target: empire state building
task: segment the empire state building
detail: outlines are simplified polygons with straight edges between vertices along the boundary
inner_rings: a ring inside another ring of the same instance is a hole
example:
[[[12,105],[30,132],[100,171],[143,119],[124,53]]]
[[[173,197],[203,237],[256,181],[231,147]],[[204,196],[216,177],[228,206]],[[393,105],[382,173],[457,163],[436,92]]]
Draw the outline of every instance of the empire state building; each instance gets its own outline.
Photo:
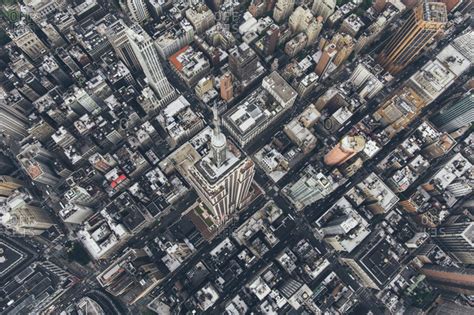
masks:
[[[187,177],[190,184],[194,187],[201,199],[208,209],[214,221],[218,225],[223,225],[234,213],[242,208],[244,201],[248,198],[251,185],[255,171],[253,161],[246,157],[244,158],[240,151],[231,143],[227,141],[225,135],[221,132],[220,125],[220,120],[214,107],[214,129],[211,136],[210,149],[206,155],[187,169]]]

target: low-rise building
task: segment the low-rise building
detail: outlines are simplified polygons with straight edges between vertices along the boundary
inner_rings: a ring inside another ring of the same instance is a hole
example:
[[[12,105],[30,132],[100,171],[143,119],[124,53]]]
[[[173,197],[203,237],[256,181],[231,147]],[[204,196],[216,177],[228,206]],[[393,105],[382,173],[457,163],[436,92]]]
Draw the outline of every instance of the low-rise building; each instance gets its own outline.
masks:
[[[185,83],[190,87],[194,87],[195,84],[204,77],[209,74],[210,70],[210,64],[206,57],[200,51],[196,51],[190,46],[186,46],[168,58],[174,70]]]
[[[327,211],[316,222],[319,231],[323,236],[325,241],[337,251],[351,252],[369,235],[371,231],[369,227],[369,223],[356,211],[348,200],[344,197],[342,197]]]
[[[294,104],[297,96],[296,92],[276,71],[263,79],[262,87],[256,90],[238,104],[224,114],[223,123],[226,128],[229,132],[238,142],[241,146],[245,146],[252,141],[267,128],[270,124],[274,122]]]
[[[337,186],[337,185],[330,176],[327,176],[318,171],[310,165],[302,170],[299,179],[295,182],[289,184],[282,190],[297,210],[301,210],[306,207],[330,194]]]
[[[200,117],[190,108],[190,104],[183,95],[165,107],[157,118],[158,121],[168,135],[167,141],[171,147],[175,147],[179,144],[193,136],[204,127],[204,123],[201,117]]]

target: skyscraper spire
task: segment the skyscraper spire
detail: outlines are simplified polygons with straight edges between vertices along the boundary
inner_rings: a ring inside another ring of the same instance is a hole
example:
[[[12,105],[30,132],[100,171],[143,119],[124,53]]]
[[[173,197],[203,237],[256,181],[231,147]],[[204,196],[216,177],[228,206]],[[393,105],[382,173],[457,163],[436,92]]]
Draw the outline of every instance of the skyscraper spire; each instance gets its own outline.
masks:
[[[218,112],[216,104],[214,102],[213,110],[212,108],[213,114],[214,132],[215,135],[220,134],[220,119],[218,115]]]
[[[226,152],[227,142],[225,136],[220,129],[220,119],[218,115],[217,108],[216,104],[214,102],[213,110],[214,118],[213,116],[214,129],[213,134],[211,140],[211,147],[213,159],[217,167],[219,168],[226,159]]]

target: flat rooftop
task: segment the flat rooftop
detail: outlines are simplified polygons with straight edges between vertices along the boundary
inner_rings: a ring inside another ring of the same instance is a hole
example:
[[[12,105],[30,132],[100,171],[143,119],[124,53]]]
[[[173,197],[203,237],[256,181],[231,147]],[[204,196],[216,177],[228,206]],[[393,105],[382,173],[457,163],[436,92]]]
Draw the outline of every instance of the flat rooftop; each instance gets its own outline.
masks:
[[[273,95],[275,93],[283,102],[285,104],[295,100],[297,96],[297,92],[282,78],[278,72],[274,71],[263,79],[262,86]]]
[[[366,253],[360,258],[360,264],[367,270],[365,270],[376,283],[380,288],[387,284],[390,280],[397,272],[401,266],[400,264],[391,253],[391,246],[385,238],[381,238],[375,245],[370,247]]]
[[[377,200],[378,202],[385,211],[387,211],[394,207],[399,200],[398,196],[374,173],[371,173],[368,177],[356,186],[361,189],[367,197]]]
[[[278,109],[271,110],[272,104],[268,104],[268,96],[263,88],[258,88],[246,98],[241,103],[234,107],[224,114],[224,120],[227,121],[237,134],[244,136],[252,131],[256,126],[260,125],[265,121],[269,119],[273,116],[272,112],[279,111]]]
[[[441,23],[446,23],[447,21],[447,14],[446,5],[440,2],[434,2],[434,1],[425,0],[423,3],[424,8],[423,17],[425,21]]]
[[[470,42],[460,41],[455,41],[450,44],[443,49],[437,54],[436,59],[443,63],[449,70],[457,76],[459,76],[470,68],[474,59],[474,55],[471,50],[474,50],[474,44]],[[474,41],[474,36],[466,37]],[[460,37],[461,39],[465,39],[465,37]]]
[[[13,275],[14,273],[13,271],[27,261],[30,256],[27,252],[18,247],[13,243],[9,241],[5,238],[0,238],[0,279],[4,279],[8,274]]]
[[[473,61],[474,63],[474,32],[473,30],[469,30],[469,31],[457,37],[448,47],[452,47],[454,48],[472,63]]]

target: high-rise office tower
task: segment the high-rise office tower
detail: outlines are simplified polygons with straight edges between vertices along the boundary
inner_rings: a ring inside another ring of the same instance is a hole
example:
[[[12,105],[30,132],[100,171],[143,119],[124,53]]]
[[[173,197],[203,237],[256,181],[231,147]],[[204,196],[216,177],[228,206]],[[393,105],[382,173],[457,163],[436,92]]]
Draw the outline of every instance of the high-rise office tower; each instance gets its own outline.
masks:
[[[242,81],[248,80],[254,74],[258,67],[258,63],[259,59],[254,51],[247,43],[243,42],[242,44],[229,50],[229,55],[228,60],[229,68],[233,75]]]
[[[273,18],[277,23],[281,23],[285,21],[290,15],[293,11],[295,3],[295,1],[293,0],[278,0],[276,3],[273,13]]]
[[[336,33],[330,41],[336,45],[337,53],[333,60],[334,65],[338,67],[344,62],[348,59],[353,50],[355,46],[355,42],[354,38],[347,34],[340,33]]]
[[[18,47],[29,57],[34,61],[39,61],[44,55],[47,51],[47,47],[43,42],[33,31],[27,24],[27,23],[23,21],[16,24],[15,23],[15,27],[9,30],[9,36]]]
[[[191,24],[194,28],[196,33],[200,34],[204,32],[208,29],[215,24],[216,18],[213,12],[206,5],[203,1],[195,1],[195,4],[192,4],[185,12],[185,17]]]
[[[316,18],[311,12],[311,10],[303,7],[299,6],[291,15],[288,22],[290,30],[294,33],[298,33],[302,32],[306,34],[307,38],[307,46],[311,45],[315,43],[320,32],[322,28],[322,20],[320,17]]]
[[[329,16],[332,15],[335,10],[336,6],[336,0],[314,0],[312,8],[312,11],[315,16],[319,16],[323,17],[323,21],[326,21]]]
[[[434,116],[431,120],[441,131],[448,132],[452,132],[458,129],[471,124],[474,122],[474,95],[470,92],[458,101],[453,104],[449,105],[442,109],[439,113]]]
[[[64,222],[72,224],[81,224],[94,214],[94,213],[91,208],[84,206],[73,204],[67,204],[64,208],[59,211],[59,215]]]
[[[249,193],[254,173],[254,164],[252,160],[248,158],[244,158],[241,153],[237,148],[227,141],[225,136],[220,129],[220,121],[217,115],[217,109],[214,107],[214,122],[215,126],[211,137],[210,152],[195,163],[187,167],[186,172],[186,176],[190,183],[195,189],[212,216],[214,222],[218,225],[222,225],[237,211],[242,208],[245,200],[249,197]]]
[[[0,175],[0,196],[4,196],[7,197],[11,195],[15,190],[23,186],[23,182],[17,179],[10,176],[4,175]]]
[[[47,93],[47,90],[44,85],[43,85],[39,75],[29,72],[24,75],[22,75],[23,82],[29,86],[37,95],[41,96]]]
[[[42,21],[39,26],[44,34],[46,35],[47,39],[51,46],[56,47],[63,46],[66,42],[56,28],[52,24],[45,21]]]
[[[324,158],[324,162],[328,165],[340,165],[347,161],[365,148],[365,138],[361,136],[344,136],[341,140],[331,151],[326,154]]]
[[[322,232],[323,231],[325,236],[331,235],[335,235],[346,234],[360,223],[355,219],[353,215],[346,214],[328,222],[326,226],[322,228]]]
[[[413,10],[408,18],[393,36],[391,37],[378,57],[378,62],[388,71],[392,74],[396,74],[408,65],[447,23],[447,18],[446,5],[440,2],[432,2],[429,0],[423,0]]]
[[[174,100],[176,93],[174,89],[168,81],[163,71],[157,50],[156,49],[153,41],[145,31],[141,30],[141,32],[136,32],[128,28],[127,33],[130,43],[135,54],[147,79],[148,83],[159,97],[162,104],[167,104]]]
[[[267,55],[271,55],[275,52],[278,42],[280,34],[280,30],[277,24],[272,24],[266,32],[265,34],[264,41],[264,53]]]
[[[225,100],[225,101],[229,101],[233,96],[233,90],[232,75],[229,73],[225,73],[222,77],[220,81],[220,90],[221,98]]]
[[[459,268],[451,266],[444,266],[429,264],[425,264],[420,270],[422,274],[424,274],[432,285],[440,288],[445,290],[452,291],[464,294],[470,295],[474,294],[474,269],[470,268]]]
[[[429,159],[434,159],[440,157],[444,155],[451,150],[456,143],[454,139],[449,135],[447,134],[443,134],[437,140],[423,148],[421,152],[422,152],[423,156]]]
[[[64,99],[64,104],[71,108],[76,114],[81,115],[88,113],[93,113],[99,110],[101,105],[100,104],[100,100],[90,92],[89,92],[83,88],[74,87],[73,91]]]
[[[258,18],[264,14],[265,14],[267,8],[267,4],[265,0],[252,0],[248,8],[248,11],[256,18]]]
[[[20,140],[29,135],[27,130],[28,126],[28,119],[24,115],[8,105],[2,104],[0,107],[0,134],[4,133],[9,136],[15,139]]]
[[[131,71],[142,71],[141,66],[134,52],[127,35],[127,30],[128,28],[123,21],[124,20],[119,19],[110,25],[107,30],[106,35],[113,48],[117,55],[126,65]],[[138,28],[137,24],[130,27],[133,29]]]
[[[438,228],[432,229],[430,233],[433,239],[436,240],[441,248],[452,255],[460,262],[466,264],[474,264],[474,222],[454,222]]]
[[[86,188],[76,185],[67,190],[64,194],[64,199],[68,202],[75,205],[84,206],[88,207],[97,204],[100,199],[100,194],[91,186]]]
[[[321,54],[321,56],[317,64],[315,69],[315,73],[321,78],[322,78],[328,69],[330,65],[330,64],[336,55],[337,53],[336,45],[334,44],[328,44],[323,50]]]
[[[31,235],[38,235],[40,234],[52,226],[54,222],[53,222],[48,214],[44,209],[31,205],[26,202],[25,194],[21,193],[17,193],[10,196],[0,207],[0,223],[9,229],[13,230],[16,234]]]
[[[48,73],[53,79],[53,81],[55,84],[63,86],[65,88],[69,87],[73,82],[72,78],[62,69],[56,60],[53,56],[46,56],[43,60],[42,69]]]
[[[59,178],[54,171],[53,164],[54,160],[54,156],[47,150],[43,148],[39,142],[35,142],[26,144],[22,147],[20,153],[16,156],[21,165],[25,170],[32,180],[44,184],[53,186],[57,184],[59,180]]]
[[[141,24],[150,18],[150,14],[144,0],[127,0],[127,6],[131,16],[134,21]]]
[[[474,181],[464,178],[459,178],[454,181],[446,187],[447,192],[448,191],[454,196],[458,198],[461,197],[466,196],[472,193],[474,189]]]

